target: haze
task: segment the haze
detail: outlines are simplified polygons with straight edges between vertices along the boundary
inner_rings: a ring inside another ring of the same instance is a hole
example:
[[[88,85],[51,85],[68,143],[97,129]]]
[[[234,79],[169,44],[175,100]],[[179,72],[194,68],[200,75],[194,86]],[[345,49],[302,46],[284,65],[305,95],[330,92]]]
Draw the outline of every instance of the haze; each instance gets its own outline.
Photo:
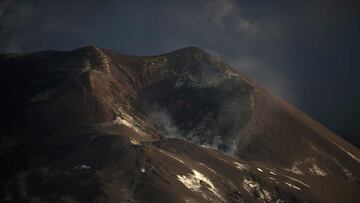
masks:
[[[355,145],[360,147],[359,130],[357,123],[360,118],[359,66],[360,62],[360,42],[359,3],[355,1],[312,1],[308,3],[280,2],[275,4],[268,1],[203,0],[195,1],[143,1],[43,1],[39,0],[25,1],[6,0],[0,2],[0,52],[30,52],[49,49],[68,50],[91,44],[116,51],[134,55],[153,55],[189,46],[195,46],[207,49],[246,74],[273,93],[289,101]]]

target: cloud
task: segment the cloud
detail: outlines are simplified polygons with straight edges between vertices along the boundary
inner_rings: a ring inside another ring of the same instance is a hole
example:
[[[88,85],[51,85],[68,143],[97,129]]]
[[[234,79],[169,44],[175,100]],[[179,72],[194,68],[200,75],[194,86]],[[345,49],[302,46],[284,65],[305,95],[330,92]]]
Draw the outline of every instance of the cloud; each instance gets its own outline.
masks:
[[[233,0],[212,0],[214,1],[209,2],[207,6],[208,10],[207,16],[212,22],[218,26],[223,30],[230,29],[232,29],[238,32],[257,32],[258,28],[258,24],[256,22],[252,22],[246,19],[242,16],[240,11],[238,7],[237,8]]]
[[[173,138],[177,137],[181,137],[179,129],[178,129],[169,113],[158,105],[157,104],[151,105],[147,104],[143,106],[143,109],[147,112],[147,116],[153,121],[155,126],[161,135],[167,137]]]
[[[27,18],[32,14],[32,8],[28,4],[14,0],[5,0],[0,2],[0,47],[2,51],[9,52],[18,52],[22,51],[22,41],[24,40],[21,35],[21,31],[26,22]]]
[[[256,81],[262,87],[266,89],[275,95],[285,99],[293,102],[296,101],[296,95],[292,90],[294,85],[292,81],[285,75],[278,71],[276,71],[277,69],[270,64],[265,62],[258,58],[247,55],[240,57],[236,59],[229,59],[228,61],[232,66]]]

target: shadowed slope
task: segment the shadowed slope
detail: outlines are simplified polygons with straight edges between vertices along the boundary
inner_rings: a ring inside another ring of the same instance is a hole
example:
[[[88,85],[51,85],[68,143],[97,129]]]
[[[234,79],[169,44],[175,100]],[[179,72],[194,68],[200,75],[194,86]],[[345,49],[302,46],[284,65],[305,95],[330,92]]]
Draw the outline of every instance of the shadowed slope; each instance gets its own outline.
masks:
[[[67,52],[47,51],[1,60],[1,89],[5,96],[1,103],[1,125],[2,129],[0,146],[1,170],[0,198],[4,201],[67,202],[234,202],[352,202],[359,198],[359,150],[348,143],[291,105],[272,96],[249,79],[207,52],[193,47],[178,50],[164,55],[145,57],[130,56],[91,46]]]

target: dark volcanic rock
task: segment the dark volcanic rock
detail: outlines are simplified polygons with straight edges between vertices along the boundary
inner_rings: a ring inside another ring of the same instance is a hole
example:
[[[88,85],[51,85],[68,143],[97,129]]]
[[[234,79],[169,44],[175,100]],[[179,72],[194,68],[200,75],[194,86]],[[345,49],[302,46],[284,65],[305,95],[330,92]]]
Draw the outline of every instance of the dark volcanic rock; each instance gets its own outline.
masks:
[[[0,57],[1,73],[0,78],[3,97],[1,101],[0,174],[0,200],[6,202],[355,202],[359,200],[360,151],[308,116],[286,102],[272,96],[245,76],[205,51],[192,47],[157,56],[143,57],[130,56],[91,46],[67,52],[49,51]]]

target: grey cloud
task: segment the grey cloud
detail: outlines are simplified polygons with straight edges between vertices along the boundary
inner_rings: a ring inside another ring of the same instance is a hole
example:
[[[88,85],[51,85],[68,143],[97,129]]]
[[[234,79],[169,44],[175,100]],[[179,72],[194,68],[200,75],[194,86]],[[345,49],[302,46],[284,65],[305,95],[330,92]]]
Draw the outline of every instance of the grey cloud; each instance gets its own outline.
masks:
[[[230,59],[228,60],[231,65],[239,70],[243,73],[256,80],[257,83],[266,89],[278,96],[282,98],[286,98],[288,100],[292,101],[296,101],[296,94],[292,91],[293,83],[289,80],[287,76],[278,71],[270,64],[265,62],[258,58],[253,57],[248,55],[245,55],[235,59]]]
[[[15,0],[5,0],[0,2],[0,47],[7,52],[18,52],[22,51],[22,41],[24,41],[21,34],[23,26],[25,25],[27,18],[31,15],[32,11],[31,6],[23,2],[19,2]]]
[[[175,124],[174,123],[170,115],[166,110],[161,108],[157,105],[152,105],[154,106],[148,106],[144,108],[147,112],[147,116],[152,120],[162,136],[171,137],[169,138],[174,138],[176,137],[181,138],[181,136],[179,130]]]
[[[213,23],[214,23],[222,29],[224,30],[227,29],[233,29],[238,32],[256,32],[258,29],[258,25],[256,22],[252,22],[246,19],[242,16],[240,11],[239,9],[235,4],[233,0],[214,0],[210,2],[209,2],[207,6],[208,10],[207,16],[211,19]]]

